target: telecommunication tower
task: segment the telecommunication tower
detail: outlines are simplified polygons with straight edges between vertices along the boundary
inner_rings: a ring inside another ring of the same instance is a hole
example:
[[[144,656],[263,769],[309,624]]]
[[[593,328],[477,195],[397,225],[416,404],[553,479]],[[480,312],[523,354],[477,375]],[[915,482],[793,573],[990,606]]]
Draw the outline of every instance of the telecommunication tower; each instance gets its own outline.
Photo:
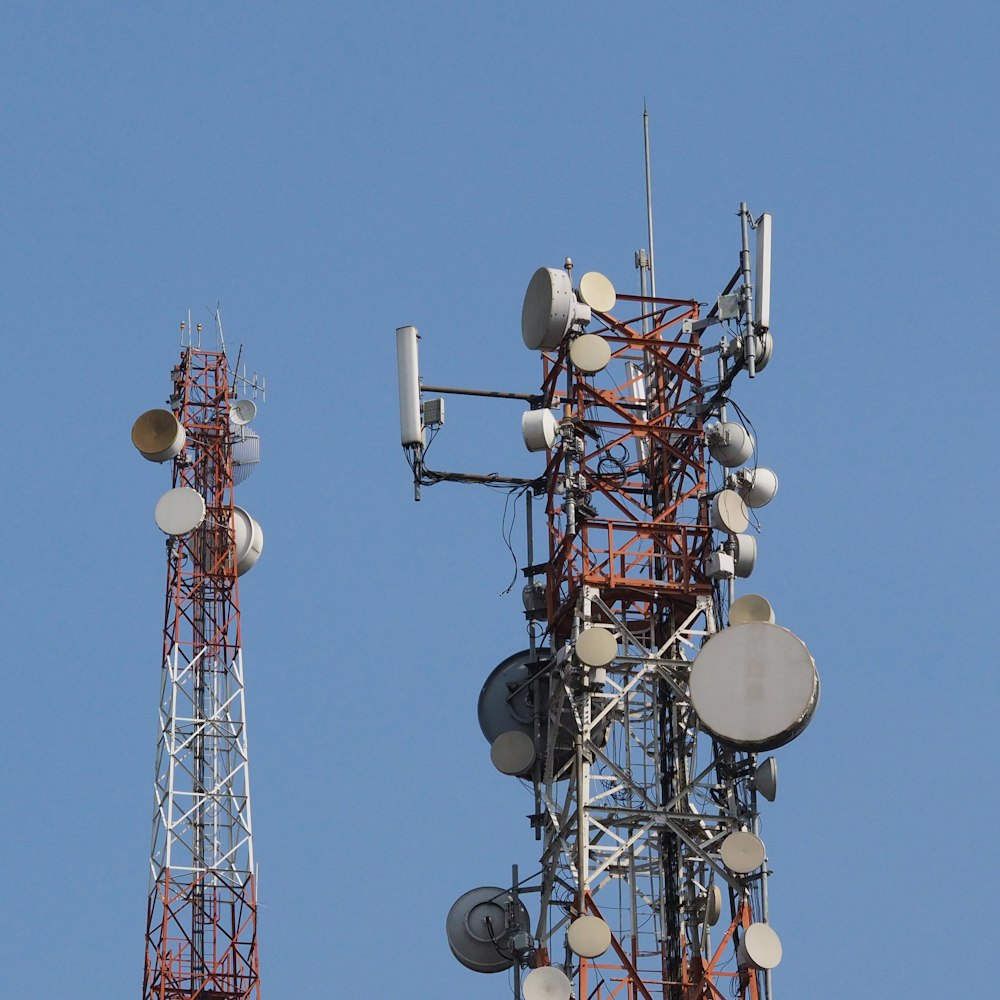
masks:
[[[143,999],[148,1000],[233,1000],[260,997],[257,931],[256,874],[253,847],[238,578],[256,564],[264,545],[261,527],[234,499],[234,487],[248,476],[259,458],[259,436],[247,426],[256,414],[255,397],[264,393],[263,379],[229,370],[218,312],[215,350],[201,348],[202,324],[181,323],[181,358],[172,371],[168,407],[144,412],[133,425],[132,442],[146,460],[171,464],[173,486],[155,505],[155,522],[166,537],[167,574],[155,776]]]
[[[640,294],[619,294],[605,275],[590,271],[575,282],[569,258],[563,268],[539,268],[530,280],[522,307],[522,339],[541,359],[541,388],[527,395],[420,384],[417,329],[397,329],[402,439],[419,499],[421,487],[445,481],[500,484],[525,497],[528,529],[523,598],[528,647],[507,657],[486,677],[477,711],[495,769],[529,783],[535,801],[530,823],[540,845],[541,878],[521,883],[515,866],[510,885],[475,888],[458,899],[445,920],[449,946],[460,963],[481,974],[512,970],[516,1000],[703,1000],[771,997],[771,971],[781,959],[781,944],[768,916],[768,858],[760,835],[759,808],[776,795],[777,762],[764,754],[790,742],[806,728],[818,704],[819,682],[813,659],[800,639],[777,623],[765,597],[734,592],[756,563],[755,511],[775,497],[778,476],[756,463],[753,429],[731,396],[736,377],[763,373],[773,352],[770,317],[771,215],[754,216],[740,204],[741,245],[737,270],[705,315],[698,301],[657,296],[651,250],[636,252]],[[427,464],[428,433],[444,424],[443,399],[421,398],[432,391],[525,400],[521,431],[527,450],[545,457],[535,478],[434,471]],[[532,525],[532,501],[545,502],[545,552],[536,561]]]

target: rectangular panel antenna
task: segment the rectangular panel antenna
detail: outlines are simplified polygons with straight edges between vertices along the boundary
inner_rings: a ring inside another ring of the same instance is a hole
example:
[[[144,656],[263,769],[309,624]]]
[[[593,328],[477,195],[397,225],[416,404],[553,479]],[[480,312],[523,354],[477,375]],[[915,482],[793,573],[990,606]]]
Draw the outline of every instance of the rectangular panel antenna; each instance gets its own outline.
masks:
[[[757,224],[755,293],[754,310],[754,322],[759,332],[770,328],[771,247],[771,234],[772,216],[768,213],[764,213]]]

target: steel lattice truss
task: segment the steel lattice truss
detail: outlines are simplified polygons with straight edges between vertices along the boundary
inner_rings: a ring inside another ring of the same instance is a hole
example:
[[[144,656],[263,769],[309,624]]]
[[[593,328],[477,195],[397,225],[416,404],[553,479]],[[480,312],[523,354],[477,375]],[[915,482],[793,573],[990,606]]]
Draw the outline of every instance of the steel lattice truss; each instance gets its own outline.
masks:
[[[756,807],[749,780],[754,758],[723,749],[699,731],[686,688],[690,665],[705,638],[721,627],[726,608],[703,571],[712,540],[705,494],[709,491],[701,412],[704,391],[698,335],[685,320],[698,319],[697,303],[619,295],[639,311],[624,322],[602,313],[593,329],[612,345],[612,364],[597,377],[583,374],[568,362],[568,344],[544,356],[544,404],[561,408],[575,433],[562,435],[546,470],[549,555],[547,586],[550,655],[541,655],[533,682],[536,705],[543,706],[545,751],[535,769],[536,825],[542,828],[542,902],[536,937],[552,961],[574,967],[580,999],[758,997],[763,974],[738,971],[734,949],[742,932],[761,912],[760,879],[735,875],[720,863],[719,845],[730,832],[754,826]],[[563,943],[566,925],[581,912],[601,916],[613,929],[612,949],[599,960],[577,959]],[[588,672],[569,653],[579,633],[590,627],[609,628],[618,638],[618,656],[605,670]],[[716,885],[722,888],[729,915],[712,941],[708,900]]]
[[[191,533],[168,540],[167,587],[157,749],[144,991],[144,1000],[222,1000],[259,996],[253,847],[233,512],[233,474],[230,450],[230,394],[225,353],[189,348],[173,371],[172,410],[187,430],[187,446],[173,462],[173,486],[194,488],[205,499],[207,514],[203,524]]]

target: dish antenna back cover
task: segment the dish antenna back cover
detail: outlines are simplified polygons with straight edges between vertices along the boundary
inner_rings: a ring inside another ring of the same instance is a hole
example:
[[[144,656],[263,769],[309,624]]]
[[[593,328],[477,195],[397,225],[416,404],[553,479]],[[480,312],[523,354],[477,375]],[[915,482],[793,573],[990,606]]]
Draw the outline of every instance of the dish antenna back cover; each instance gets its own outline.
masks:
[[[531,350],[552,350],[558,347],[564,337],[574,324],[586,324],[591,318],[590,307],[579,302],[573,291],[570,277],[566,271],[543,267],[536,270],[526,290],[522,308],[522,335],[525,345]]]
[[[484,973],[502,972],[512,967],[516,961],[510,946],[514,934],[530,927],[529,916],[523,904],[518,899],[512,922],[509,915],[514,901],[510,890],[490,886],[473,889],[462,895],[452,906],[446,918],[446,933],[452,953],[461,964],[473,971]]]

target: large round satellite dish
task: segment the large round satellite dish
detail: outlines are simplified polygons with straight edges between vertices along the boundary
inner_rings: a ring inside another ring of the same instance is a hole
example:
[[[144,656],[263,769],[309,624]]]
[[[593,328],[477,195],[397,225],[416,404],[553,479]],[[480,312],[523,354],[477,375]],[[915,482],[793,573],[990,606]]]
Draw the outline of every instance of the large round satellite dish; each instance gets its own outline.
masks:
[[[185,429],[172,411],[164,409],[155,409],[144,412],[132,426],[131,438],[136,449],[148,460],[154,462],[163,462],[174,458],[183,450],[186,440]]]
[[[255,403],[250,399],[246,398],[232,402],[230,409],[230,422],[237,426],[244,426],[250,423],[256,415],[257,409]]]
[[[157,503],[154,515],[157,526],[166,534],[173,536],[182,536],[197,528],[204,521],[206,514],[206,505],[202,496],[194,489],[187,487],[178,487],[166,492]]]
[[[712,498],[711,521],[713,528],[723,530],[731,534],[737,534],[746,530],[749,525],[749,519],[746,505],[743,499],[735,490],[723,489]]]
[[[595,374],[607,367],[611,358],[611,347],[604,338],[596,334],[582,334],[571,342],[569,351],[570,359],[575,367],[586,374]]]
[[[612,935],[610,927],[602,918],[591,915],[582,915],[572,922],[567,932],[567,942],[571,950],[576,954],[585,958],[595,958],[605,953],[611,945]]]
[[[782,956],[782,946],[778,936],[769,925],[762,923],[752,923],[744,932],[738,950],[738,963],[742,968],[751,965],[764,970],[773,969],[780,963]]]
[[[530,924],[526,909],[518,899],[513,923],[508,919],[513,900],[510,891],[496,887],[480,887],[463,894],[452,906],[446,919],[446,933],[452,953],[461,964],[474,971],[488,973],[505,971],[514,965],[515,959],[510,950],[510,938],[519,930],[527,930]]]
[[[754,444],[752,436],[741,424],[734,422],[726,422],[713,425],[707,429],[707,438],[710,452],[713,458],[725,467],[736,467],[745,463],[753,453]]]
[[[598,272],[587,272],[581,277],[579,285],[580,299],[594,310],[605,313],[613,309],[616,302],[616,291],[611,281],[605,276]]]
[[[535,750],[533,741],[529,735],[520,730],[512,730],[499,735],[492,743],[490,754],[492,763],[501,773],[514,776],[524,775],[530,771],[535,761]]]
[[[570,1000],[572,992],[572,984],[563,971],[555,966],[541,966],[530,971],[523,981],[522,986],[522,993],[524,1000]]]
[[[521,422],[522,434],[525,445],[529,452],[538,452],[552,448],[558,432],[558,419],[552,411],[547,409],[525,411],[522,415]]]
[[[249,571],[257,562],[262,552],[263,544],[263,532],[261,527],[251,515],[241,507],[233,507],[234,521],[237,575],[240,576]]]
[[[776,797],[778,775],[777,774],[777,760],[772,757],[768,757],[756,767],[754,778],[754,783],[758,792],[767,800],[773,802]]]
[[[597,627],[592,627],[583,631],[577,639],[574,647],[577,658],[587,667],[596,668],[606,667],[611,664],[618,654],[618,643],[615,635],[608,629]]]
[[[743,470],[740,474],[743,481],[738,491],[743,498],[747,506],[751,508],[760,508],[771,502],[778,490],[778,477],[773,470],[763,467],[759,467],[753,470]]]
[[[729,625],[735,625],[753,621],[774,623],[775,619],[773,608],[764,596],[754,594],[746,594],[733,601],[729,610]]]
[[[524,733],[530,738],[533,733],[533,703],[530,680],[533,674],[531,654],[528,649],[506,658],[492,671],[483,686],[478,699],[478,718],[484,736],[492,745],[502,734],[517,730]]]
[[[767,622],[749,622],[733,626],[715,634],[703,645],[692,665],[689,685],[692,704],[704,729],[726,744],[750,751],[775,749],[791,741],[806,728],[818,704],[820,687],[814,662],[804,643],[789,630]]]
[[[765,862],[766,854],[763,842],[752,833],[745,831],[736,831],[727,836],[723,841],[721,847],[721,854],[724,864],[732,871],[739,874],[748,874],[761,866]]]
[[[756,540],[753,535],[743,534],[733,535],[735,567],[734,572],[736,577],[745,578],[751,575],[755,566],[757,551]]]
[[[590,320],[590,307],[580,304],[574,295],[569,275],[566,271],[542,267],[535,271],[526,291],[522,308],[522,336],[526,347],[535,350],[551,350],[557,348],[574,323],[584,323]]]

